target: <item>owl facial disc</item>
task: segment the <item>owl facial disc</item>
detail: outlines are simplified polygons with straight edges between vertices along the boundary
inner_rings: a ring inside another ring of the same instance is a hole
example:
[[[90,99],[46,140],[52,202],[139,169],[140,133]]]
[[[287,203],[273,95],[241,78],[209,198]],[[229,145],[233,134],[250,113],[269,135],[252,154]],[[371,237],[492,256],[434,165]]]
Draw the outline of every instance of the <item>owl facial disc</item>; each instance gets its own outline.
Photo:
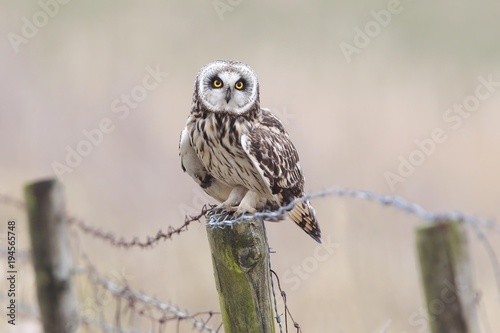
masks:
[[[240,114],[245,112],[255,106],[258,101],[258,87],[257,78],[252,69],[242,63],[230,61],[215,61],[202,68],[198,76],[198,80],[196,84],[196,88],[201,101],[207,109],[213,112],[226,112]]]

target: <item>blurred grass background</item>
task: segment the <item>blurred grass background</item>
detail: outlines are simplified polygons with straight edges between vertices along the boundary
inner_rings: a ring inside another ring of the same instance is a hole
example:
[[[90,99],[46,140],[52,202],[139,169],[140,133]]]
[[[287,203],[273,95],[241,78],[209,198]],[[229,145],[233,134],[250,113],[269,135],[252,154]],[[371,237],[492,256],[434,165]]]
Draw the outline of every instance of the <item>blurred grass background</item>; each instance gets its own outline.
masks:
[[[339,185],[392,194],[383,173],[397,171],[399,154],[406,157],[416,148],[414,141],[428,138],[433,128],[443,127],[449,138],[393,192],[434,211],[457,210],[499,220],[500,118],[500,92],[494,93],[455,131],[442,118],[446,110],[475,92],[478,76],[500,78],[500,25],[498,21],[499,3],[492,1],[401,1],[402,11],[348,63],[339,46],[343,42],[353,44],[355,26],[363,29],[373,18],[370,12],[387,8],[389,1],[243,1],[219,17],[212,1],[73,1],[60,6],[58,13],[15,53],[8,39],[8,33],[20,34],[24,16],[31,20],[41,8],[38,2],[1,1],[0,98],[0,192],[21,198],[23,185],[34,179],[53,176],[52,162],[65,162],[67,145],[74,148],[84,137],[81,131],[95,129],[103,118],[111,118],[115,127],[78,167],[60,178],[65,185],[68,211],[91,224],[127,237],[154,235],[158,230],[182,224],[185,213],[194,213],[204,200],[194,182],[181,171],[177,150],[179,134],[189,113],[194,80],[200,67],[215,59],[237,59],[250,65],[259,75],[262,105],[281,115],[301,157],[308,193]],[[390,320],[389,332],[425,332],[424,322],[415,315],[423,306],[412,230],[421,221],[398,211],[348,199],[330,198],[314,201],[324,237],[340,246],[294,290],[285,282],[289,305],[304,332],[378,332]],[[131,287],[177,303],[193,312],[219,308],[204,227],[201,223],[170,242],[163,243],[153,250],[118,250],[81,234],[77,242],[102,273],[125,275]],[[312,256],[317,245],[290,222],[268,224],[271,246],[278,252],[273,255],[273,268],[283,276]],[[500,330],[500,305],[491,264],[474,234],[470,233],[476,285],[480,294],[480,317],[485,333]],[[112,102],[142,82],[148,66],[168,73],[168,77],[122,120],[111,109]],[[18,222],[19,249],[28,248],[26,216],[3,205],[0,212],[2,222],[14,217]],[[25,266],[20,275],[21,297],[34,301],[30,266]],[[26,319],[10,332],[38,332]],[[490,234],[492,244],[500,252],[500,234]]]

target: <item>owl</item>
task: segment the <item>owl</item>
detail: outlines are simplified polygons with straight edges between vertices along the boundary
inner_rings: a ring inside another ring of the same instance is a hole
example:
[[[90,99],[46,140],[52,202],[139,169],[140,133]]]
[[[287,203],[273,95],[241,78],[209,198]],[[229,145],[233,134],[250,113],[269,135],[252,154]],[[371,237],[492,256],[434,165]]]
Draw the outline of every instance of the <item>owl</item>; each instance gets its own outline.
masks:
[[[243,63],[234,61],[215,61],[203,67],[196,78],[190,114],[180,137],[179,152],[183,171],[188,173],[205,192],[221,204],[215,208],[233,212],[236,217],[246,213],[252,214],[264,210],[274,210],[304,196],[304,177],[299,162],[299,156],[281,121],[267,109],[260,107],[258,80],[253,70]],[[287,213],[291,220],[321,244],[320,231],[314,209],[308,200],[297,202]]]

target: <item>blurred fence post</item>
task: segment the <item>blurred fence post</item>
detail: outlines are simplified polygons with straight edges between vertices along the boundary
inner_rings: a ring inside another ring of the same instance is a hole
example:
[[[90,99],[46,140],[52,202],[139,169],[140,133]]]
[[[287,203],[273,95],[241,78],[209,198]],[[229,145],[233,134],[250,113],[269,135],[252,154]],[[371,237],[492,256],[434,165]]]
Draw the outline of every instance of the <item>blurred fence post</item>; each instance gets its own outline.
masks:
[[[462,223],[455,221],[443,221],[438,223],[420,225],[416,231],[416,239],[421,271],[421,279],[423,286],[429,318],[429,325],[432,333],[452,332],[461,333],[478,333],[479,329],[476,311],[476,297],[472,282],[471,269],[466,232]]]
[[[213,228],[207,223],[207,231],[212,257],[216,285],[218,292],[224,327],[226,333],[275,333],[271,291],[269,257],[269,250],[263,221],[259,219],[253,219],[222,228]]]
[[[71,253],[65,220],[64,200],[62,186],[57,180],[50,179],[28,184],[25,189],[25,195],[28,213],[32,255],[36,277],[36,283],[37,293],[42,322],[45,333],[73,333],[78,331],[78,316],[75,299],[71,282],[72,264]]]

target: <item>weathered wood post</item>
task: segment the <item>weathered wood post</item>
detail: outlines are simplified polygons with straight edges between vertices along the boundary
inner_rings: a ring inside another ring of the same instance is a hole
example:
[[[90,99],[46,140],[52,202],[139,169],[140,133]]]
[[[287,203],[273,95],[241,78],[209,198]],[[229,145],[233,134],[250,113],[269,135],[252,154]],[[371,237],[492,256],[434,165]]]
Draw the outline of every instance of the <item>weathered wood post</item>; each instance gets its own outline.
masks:
[[[416,238],[421,270],[421,276],[429,318],[429,325],[432,333],[450,332],[457,333],[473,333],[480,332],[476,312],[476,299],[473,287],[470,261],[466,233],[463,224],[456,221],[443,221],[438,223],[420,225],[416,231]]]
[[[211,250],[216,284],[218,292],[224,327],[226,333],[275,333],[271,291],[269,257],[269,250],[263,221],[259,219],[252,219],[223,228],[213,228],[207,223],[207,232]]]
[[[36,277],[36,284],[39,306],[45,333],[73,333],[78,331],[78,316],[74,294],[72,288],[71,279],[72,261],[65,217],[64,200],[62,186],[58,181],[51,179],[28,184],[25,189],[25,195],[28,213],[32,255]]]

